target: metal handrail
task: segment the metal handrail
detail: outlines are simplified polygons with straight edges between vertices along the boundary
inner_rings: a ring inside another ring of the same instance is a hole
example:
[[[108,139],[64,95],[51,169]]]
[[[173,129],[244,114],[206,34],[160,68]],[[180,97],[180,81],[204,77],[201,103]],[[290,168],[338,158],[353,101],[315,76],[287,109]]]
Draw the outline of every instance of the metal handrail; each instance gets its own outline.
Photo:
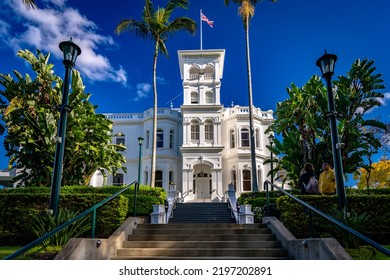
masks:
[[[239,224],[239,213],[237,207],[237,203],[238,201],[235,195],[235,192],[231,191],[232,192],[227,191],[227,195],[228,207],[231,211],[231,213],[235,219],[237,224],[238,222]]]
[[[296,201],[306,207],[310,210],[316,213],[334,224],[339,227],[340,227],[345,230],[371,245],[378,250],[388,256],[390,256],[390,250],[384,247],[372,240],[362,234],[351,228],[339,221],[307,203],[291,194],[288,192],[267,180],[267,181],[264,182],[264,189],[266,190],[267,206],[268,211],[270,206],[269,201],[269,194],[268,185],[270,185]]]
[[[33,241],[27,245],[21,248],[15,252],[5,257],[3,260],[11,260],[22,254],[41,243],[48,238],[52,236],[56,233],[72,224],[77,221],[83,218],[92,212],[93,212],[92,226],[91,233],[91,238],[94,238],[95,233],[96,217],[96,209],[114,198],[128,189],[133,185],[137,186],[138,182],[135,181],[128,185],[124,188],[107,198],[94,205],[80,214],[56,228],[45,234],[39,238]]]

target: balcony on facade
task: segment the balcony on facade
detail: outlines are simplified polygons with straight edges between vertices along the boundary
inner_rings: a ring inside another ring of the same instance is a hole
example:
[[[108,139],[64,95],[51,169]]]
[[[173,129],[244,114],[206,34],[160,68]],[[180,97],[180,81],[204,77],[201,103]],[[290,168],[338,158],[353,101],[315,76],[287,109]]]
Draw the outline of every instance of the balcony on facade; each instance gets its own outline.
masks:
[[[116,123],[125,122],[141,122],[153,117],[153,108],[147,110],[142,113],[118,113],[104,114],[106,117]],[[181,119],[181,114],[179,110],[178,109],[170,108],[159,108],[161,109],[157,109],[157,115],[159,118],[164,117],[169,117],[177,119]]]
[[[223,117],[226,118],[236,117],[243,116],[248,116],[249,112],[249,106],[244,106],[235,105],[235,106],[230,108],[226,108],[223,113]],[[259,108],[254,107],[252,113],[253,111],[253,115],[266,120],[272,120],[273,118],[273,110],[263,111]]]

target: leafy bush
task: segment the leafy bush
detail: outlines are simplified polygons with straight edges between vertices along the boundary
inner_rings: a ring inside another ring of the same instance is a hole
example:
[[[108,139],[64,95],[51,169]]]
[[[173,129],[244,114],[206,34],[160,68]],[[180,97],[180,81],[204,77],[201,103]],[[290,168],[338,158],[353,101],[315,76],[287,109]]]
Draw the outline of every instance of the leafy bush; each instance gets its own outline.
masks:
[[[68,221],[76,217],[79,213],[66,209],[59,209],[57,216],[46,213],[36,216],[33,220],[32,231],[37,239],[38,238],[58,227]],[[43,247],[51,246],[64,246],[72,238],[77,237],[91,229],[91,225],[89,221],[89,215],[77,221],[46,239],[42,243]]]
[[[359,214],[351,208],[349,215],[344,218],[344,213],[336,208],[332,208],[330,211],[330,215],[341,222],[360,233],[364,232],[368,226],[376,220],[376,219],[366,212]],[[337,227],[336,230],[336,239],[338,239],[345,248],[357,248],[361,243],[361,239],[350,233],[342,229]]]

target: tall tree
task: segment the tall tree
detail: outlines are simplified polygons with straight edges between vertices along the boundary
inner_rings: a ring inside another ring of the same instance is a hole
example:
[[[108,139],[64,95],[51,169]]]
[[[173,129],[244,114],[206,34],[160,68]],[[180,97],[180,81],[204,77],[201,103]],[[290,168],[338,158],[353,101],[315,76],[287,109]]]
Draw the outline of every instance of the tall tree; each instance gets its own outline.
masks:
[[[238,12],[242,19],[243,24],[245,33],[246,49],[247,74],[248,84],[248,91],[249,111],[250,133],[251,160],[252,170],[252,191],[258,191],[257,173],[255,141],[253,110],[252,85],[251,70],[250,54],[249,33],[249,25],[250,21],[254,15],[255,11],[255,5],[263,0],[224,0],[225,5],[229,5],[230,1],[239,5],[240,5]],[[276,2],[276,0],[271,0],[269,1]]]
[[[18,51],[18,55],[30,64],[36,76],[33,80],[28,74],[22,75],[15,69],[16,80],[9,74],[0,74],[0,83],[5,89],[0,91],[0,116],[7,131],[5,138],[4,145],[9,161],[9,168],[17,168],[20,172],[16,179],[21,185],[50,186],[53,169],[57,129],[63,84],[61,78],[54,74],[53,65],[49,63],[50,54],[45,55],[38,51],[36,56],[28,50]],[[72,76],[71,93],[69,97],[69,105],[72,109],[68,117],[62,185],[87,185],[95,171],[102,168],[114,173],[120,168],[125,169],[122,165],[126,162],[124,156],[116,150],[124,147],[111,144],[112,122],[100,114],[95,113],[96,106],[88,102],[91,94],[85,93],[84,88],[79,72],[73,69]]]
[[[169,58],[168,51],[165,44],[168,38],[173,36],[177,31],[187,31],[191,34],[194,34],[196,30],[196,22],[186,17],[179,17],[171,21],[170,20],[171,15],[176,8],[180,8],[187,9],[189,4],[188,0],[169,0],[166,6],[155,10],[151,0],[145,0],[145,4],[141,20],[139,21],[132,18],[128,19],[123,19],[118,25],[114,31],[118,34],[122,33],[126,31],[134,34],[138,37],[145,39],[151,39],[154,43],[153,68],[153,90],[154,94],[153,115],[153,126],[151,170],[151,187],[155,186],[156,153],[157,139],[157,95],[157,64],[158,54],[161,53]]]
[[[283,141],[276,141],[275,148],[279,158],[279,167],[286,169],[293,186],[296,185],[302,165],[307,161],[313,163],[318,171],[322,160],[331,158],[332,152],[330,145],[330,130],[328,122],[324,117],[328,109],[326,89],[318,76],[314,76],[300,89],[293,84],[288,91],[290,98],[277,105],[275,122],[269,129],[283,136]],[[372,133],[373,129],[385,131],[387,126],[378,120],[366,118],[365,114],[374,107],[381,105],[380,99],[384,97],[380,90],[385,88],[380,74],[374,73],[376,69],[373,65],[373,61],[367,59],[363,60],[357,60],[353,63],[349,72],[344,76],[340,76],[334,80],[335,87],[334,92],[336,109],[338,113],[338,127],[342,152],[343,171],[347,174],[352,174],[362,167],[370,170],[369,162],[372,156],[381,146],[378,133]]]

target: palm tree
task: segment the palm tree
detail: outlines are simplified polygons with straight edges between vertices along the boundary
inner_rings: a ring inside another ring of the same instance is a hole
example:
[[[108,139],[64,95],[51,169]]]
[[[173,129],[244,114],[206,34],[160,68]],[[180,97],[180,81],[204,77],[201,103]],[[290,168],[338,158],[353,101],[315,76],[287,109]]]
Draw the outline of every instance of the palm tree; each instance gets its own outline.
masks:
[[[145,4],[141,21],[138,21],[132,18],[122,20],[114,31],[118,34],[126,31],[133,33],[138,37],[146,39],[151,39],[154,43],[153,74],[153,89],[154,95],[153,118],[153,136],[152,153],[151,176],[151,186],[154,187],[155,183],[156,148],[157,128],[157,95],[156,80],[157,60],[159,52],[169,57],[165,43],[167,39],[177,32],[182,30],[187,31],[191,34],[194,34],[196,30],[196,23],[191,19],[184,17],[179,17],[170,22],[170,17],[173,11],[177,8],[187,9],[189,3],[188,0],[169,0],[165,8],[158,8],[156,11],[151,0],[145,0]]]
[[[35,0],[22,0],[23,3],[27,9],[32,9],[30,8],[34,9],[38,7],[37,6]]]
[[[242,19],[245,32],[246,44],[247,75],[248,81],[248,88],[249,110],[250,134],[251,160],[252,170],[252,191],[258,191],[257,173],[256,162],[255,143],[255,139],[253,113],[252,87],[251,72],[250,56],[249,37],[249,25],[250,19],[254,16],[255,8],[256,4],[263,0],[224,0],[225,5],[229,5],[230,1],[240,5],[238,12]],[[276,2],[276,0],[269,0],[273,2]]]

